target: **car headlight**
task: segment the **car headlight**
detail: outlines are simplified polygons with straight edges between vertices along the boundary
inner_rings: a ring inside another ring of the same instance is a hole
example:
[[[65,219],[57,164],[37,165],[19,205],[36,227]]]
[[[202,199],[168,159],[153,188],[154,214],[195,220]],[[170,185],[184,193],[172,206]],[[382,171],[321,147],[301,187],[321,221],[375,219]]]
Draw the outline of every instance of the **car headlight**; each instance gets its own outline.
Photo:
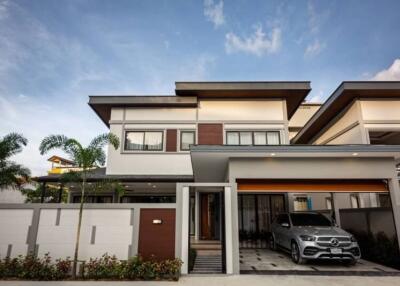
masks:
[[[352,242],[357,242],[356,238],[353,236],[351,236],[350,239]]]
[[[308,235],[300,235],[301,240],[304,241],[315,241],[316,239],[316,237]]]

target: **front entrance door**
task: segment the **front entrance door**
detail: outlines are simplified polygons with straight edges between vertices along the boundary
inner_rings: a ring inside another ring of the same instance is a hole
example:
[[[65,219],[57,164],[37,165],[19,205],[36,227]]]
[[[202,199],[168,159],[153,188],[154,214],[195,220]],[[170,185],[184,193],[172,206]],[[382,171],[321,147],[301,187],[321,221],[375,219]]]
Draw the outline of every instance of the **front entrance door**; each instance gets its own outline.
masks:
[[[221,211],[220,202],[220,193],[200,193],[200,238],[203,240],[220,240],[220,209]]]

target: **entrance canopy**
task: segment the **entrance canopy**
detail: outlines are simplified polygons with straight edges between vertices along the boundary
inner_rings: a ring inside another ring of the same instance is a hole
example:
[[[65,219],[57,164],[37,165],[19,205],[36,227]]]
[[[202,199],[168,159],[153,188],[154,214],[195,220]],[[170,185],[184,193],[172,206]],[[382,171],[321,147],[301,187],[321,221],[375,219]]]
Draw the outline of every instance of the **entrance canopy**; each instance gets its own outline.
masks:
[[[302,169],[302,161],[321,161],[331,159],[331,164],[313,164],[309,169],[311,173],[311,167],[316,170],[312,174],[313,178],[319,178],[323,179],[334,178],[335,176],[323,176],[322,174],[332,172],[332,174],[339,172],[339,164],[344,167],[351,168],[351,163],[369,159],[370,165],[368,166],[369,170],[374,167],[374,160],[385,159],[393,160],[399,162],[400,158],[400,146],[392,145],[312,145],[281,145],[259,146],[236,146],[204,145],[191,146],[191,154],[194,180],[197,182],[224,182],[229,180],[229,175],[232,171],[229,162],[233,161],[238,162],[243,162],[243,169],[239,171],[243,174],[250,174],[250,177],[246,175],[241,179],[259,178],[257,179],[281,179],[300,178],[294,171],[292,175],[288,169],[284,169],[277,171],[280,166],[276,166],[278,162],[285,162],[290,165]],[[352,169],[354,176],[352,179],[368,177],[362,172],[368,167],[359,164],[356,171]],[[263,172],[261,176],[256,177],[252,175],[260,171],[255,165],[267,166],[267,171]],[[369,177],[376,179],[387,178],[388,173],[383,176]],[[256,165],[250,163],[251,160],[259,162]],[[339,177],[336,176],[338,179],[345,179],[347,176]],[[382,171],[376,166],[376,173]],[[300,171],[308,171],[304,169]],[[329,170],[326,168],[334,168]]]

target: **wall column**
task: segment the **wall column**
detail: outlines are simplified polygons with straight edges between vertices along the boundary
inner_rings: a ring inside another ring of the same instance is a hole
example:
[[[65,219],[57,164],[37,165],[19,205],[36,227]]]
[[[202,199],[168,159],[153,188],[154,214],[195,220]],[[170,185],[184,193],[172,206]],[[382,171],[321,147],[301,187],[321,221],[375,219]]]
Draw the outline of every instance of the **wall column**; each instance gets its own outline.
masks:
[[[229,274],[233,274],[233,231],[232,224],[233,226],[232,213],[232,191],[231,187],[224,187],[225,211],[225,240],[226,262],[226,273]]]
[[[189,251],[189,212],[190,194],[189,190],[190,190],[188,186],[184,186],[181,190],[181,197],[180,204],[176,206],[181,209],[181,233],[180,238],[181,242],[180,253],[180,258],[183,262],[181,269],[181,274],[188,274]]]
[[[337,193],[332,193],[332,202],[335,215],[336,224],[340,227],[341,225],[340,216],[340,212],[338,204],[336,203],[336,199],[338,195]]]

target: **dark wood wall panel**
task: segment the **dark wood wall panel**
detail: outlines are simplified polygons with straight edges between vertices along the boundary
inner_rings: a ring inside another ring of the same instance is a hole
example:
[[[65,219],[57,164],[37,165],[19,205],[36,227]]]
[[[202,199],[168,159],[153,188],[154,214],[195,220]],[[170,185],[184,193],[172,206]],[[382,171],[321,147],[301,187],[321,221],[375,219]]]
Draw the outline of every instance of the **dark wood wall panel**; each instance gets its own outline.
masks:
[[[223,125],[221,124],[198,124],[198,144],[201,145],[222,145],[223,143]]]
[[[177,130],[175,129],[168,129],[166,135],[166,151],[169,152],[176,152],[177,150]]]
[[[333,181],[327,180],[323,181],[319,180],[302,182],[301,180],[272,182],[267,180],[247,180],[238,180],[238,192],[311,192],[337,192],[348,193],[379,192],[387,193],[388,191],[386,184],[379,180],[363,182],[361,181]]]
[[[141,209],[140,214],[139,239],[138,246],[138,253],[145,259],[153,258],[157,260],[171,259],[175,258],[175,209]],[[162,224],[154,224],[152,220],[161,220]]]

